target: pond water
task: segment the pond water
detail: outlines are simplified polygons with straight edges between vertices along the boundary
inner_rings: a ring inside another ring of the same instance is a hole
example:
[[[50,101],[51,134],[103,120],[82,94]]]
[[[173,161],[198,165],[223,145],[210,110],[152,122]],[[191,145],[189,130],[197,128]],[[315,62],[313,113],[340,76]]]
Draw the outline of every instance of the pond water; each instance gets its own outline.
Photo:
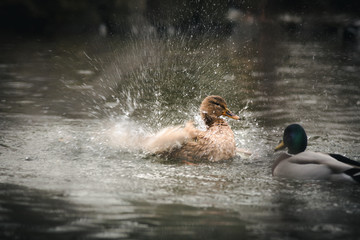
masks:
[[[360,58],[356,48],[345,48],[338,36],[316,39],[287,34],[278,29],[266,27],[254,36],[243,36],[238,33],[226,37],[180,35],[172,38],[136,37],[127,39],[107,38],[29,39],[5,38],[1,40],[0,71],[0,239],[341,239],[354,239],[359,236],[360,190],[358,185],[319,181],[296,181],[271,177],[271,165],[277,155],[272,151],[282,137],[283,130],[290,123],[301,123],[309,136],[309,150],[338,153],[360,161]],[[227,101],[230,109],[241,117],[240,121],[228,120],[235,134],[237,146],[253,151],[252,156],[238,156],[227,162],[190,165],[173,162],[147,155],[137,143],[140,137],[151,134],[169,125],[183,124],[192,119],[199,128],[204,127],[199,116],[198,108],[203,98],[211,94],[222,95]]]

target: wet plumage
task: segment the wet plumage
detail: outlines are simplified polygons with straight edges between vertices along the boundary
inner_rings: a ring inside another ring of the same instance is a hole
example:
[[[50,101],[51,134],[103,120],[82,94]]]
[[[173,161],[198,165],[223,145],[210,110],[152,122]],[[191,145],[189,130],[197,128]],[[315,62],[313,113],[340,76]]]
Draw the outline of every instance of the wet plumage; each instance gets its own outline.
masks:
[[[240,118],[233,114],[227,107],[225,100],[219,96],[208,96],[202,101],[200,108],[200,114],[206,125],[206,131],[197,130],[190,121],[184,128],[178,127],[171,127],[163,130],[159,133],[149,140],[151,148],[154,149],[156,154],[172,159],[179,159],[196,162],[199,161],[217,161],[226,160],[234,157],[236,153],[236,146],[233,132],[228,124],[221,116],[226,116],[237,120]]]

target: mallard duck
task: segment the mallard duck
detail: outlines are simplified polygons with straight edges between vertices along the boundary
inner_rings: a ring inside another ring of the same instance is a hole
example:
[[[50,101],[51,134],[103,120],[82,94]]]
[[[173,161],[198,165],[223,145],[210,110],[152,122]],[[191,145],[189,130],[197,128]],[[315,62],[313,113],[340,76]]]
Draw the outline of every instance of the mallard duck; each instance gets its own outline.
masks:
[[[292,124],[287,126],[284,132],[283,139],[275,149],[275,151],[288,148],[288,153],[282,153],[276,160],[273,165],[272,170],[273,175],[276,176],[297,179],[331,180],[340,180],[345,181],[360,182],[360,163],[338,154],[327,154],[318,152],[306,151],[305,150],[307,146],[307,136],[303,127],[297,124]]]
[[[188,122],[184,128],[179,126],[167,128],[150,138],[147,144],[147,149],[156,154],[171,159],[180,159],[191,162],[204,161],[211,161],[213,162],[230,159],[234,157],[237,150],[235,142],[234,134],[227,122],[220,116],[225,116],[237,120],[241,118],[234,114],[228,109],[226,101],[222,97],[213,95],[205,98],[202,102],[200,108],[201,117],[206,125],[206,130],[204,131],[199,130],[194,127],[192,122]]]

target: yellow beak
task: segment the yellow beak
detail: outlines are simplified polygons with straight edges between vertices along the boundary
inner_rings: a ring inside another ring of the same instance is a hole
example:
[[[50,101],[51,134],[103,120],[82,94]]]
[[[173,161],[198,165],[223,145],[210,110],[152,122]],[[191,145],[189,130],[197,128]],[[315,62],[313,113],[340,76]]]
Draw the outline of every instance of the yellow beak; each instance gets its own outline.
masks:
[[[284,149],[286,147],[283,140],[282,140],[278,146],[274,149],[276,151]]]

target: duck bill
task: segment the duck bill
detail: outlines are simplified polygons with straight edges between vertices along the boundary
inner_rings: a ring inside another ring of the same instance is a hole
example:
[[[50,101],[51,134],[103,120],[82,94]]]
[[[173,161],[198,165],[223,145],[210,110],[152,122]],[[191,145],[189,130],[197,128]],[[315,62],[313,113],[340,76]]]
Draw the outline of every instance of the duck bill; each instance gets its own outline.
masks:
[[[233,119],[238,120],[240,119],[240,117],[234,114],[228,109],[226,107],[226,109],[222,115],[226,116]]]
[[[280,150],[287,148],[286,147],[283,140],[282,140],[278,146],[273,150],[277,151]]]

